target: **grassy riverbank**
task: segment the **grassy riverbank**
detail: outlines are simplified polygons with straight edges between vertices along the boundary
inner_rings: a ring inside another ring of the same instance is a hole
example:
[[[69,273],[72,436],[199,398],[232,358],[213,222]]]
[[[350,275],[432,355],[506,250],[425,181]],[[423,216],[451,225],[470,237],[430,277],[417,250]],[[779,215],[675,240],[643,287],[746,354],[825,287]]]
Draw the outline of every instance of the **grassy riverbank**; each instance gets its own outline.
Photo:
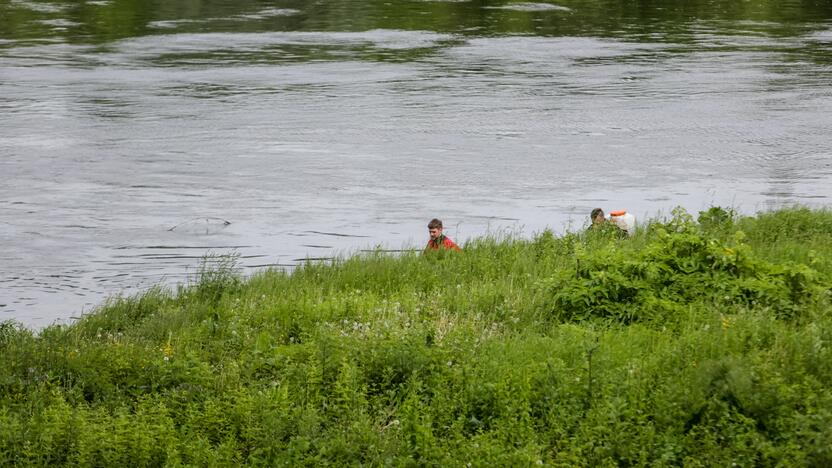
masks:
[[[307,265],[290,274],[270,271],[242,281],[230,263],[204,271],[198,283],[175,294],[159,289],[131,298],[114,300],[72,326],[53,326],[35,335],[8,322],[0,327],[0,464],[140,465],[333,464],[472,466],[565,465],[832,466],[832,212],[792,209],[738,219],[716,208],[695,218],[683,213],[647,225],[635,238],[620,240],[590,233],[556,237],[546,232],[530,240],[484,238],[467,244],[463,253],[436,256],[368,254],[325,265]]]

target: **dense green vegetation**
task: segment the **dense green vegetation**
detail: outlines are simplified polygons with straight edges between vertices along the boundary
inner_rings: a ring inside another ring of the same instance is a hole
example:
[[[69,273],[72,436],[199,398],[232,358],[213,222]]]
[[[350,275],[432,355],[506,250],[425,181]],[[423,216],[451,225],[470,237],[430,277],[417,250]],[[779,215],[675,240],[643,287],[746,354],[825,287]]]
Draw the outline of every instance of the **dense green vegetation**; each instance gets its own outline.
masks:
[[[461,254],[392,256],[376,253],[301,267],[292,274],[270,271],[245,280],[236,275],[232,262],[203,270],[198,282],[175,293],[158,288],[137,297],[115,299],[71,326],[51,326],[36,334],[6,321],[0,328],[0,465],[131,465],[332,464],[478,466],[565,465],[832,466],[832,344],[832,212],[795,208],[743,218],[715,207],[695,218],[678,209],[671,219],[652,221],[629,240],[592,232],[557,237],[546,231],[532,239],[487,238],[470,241]]]

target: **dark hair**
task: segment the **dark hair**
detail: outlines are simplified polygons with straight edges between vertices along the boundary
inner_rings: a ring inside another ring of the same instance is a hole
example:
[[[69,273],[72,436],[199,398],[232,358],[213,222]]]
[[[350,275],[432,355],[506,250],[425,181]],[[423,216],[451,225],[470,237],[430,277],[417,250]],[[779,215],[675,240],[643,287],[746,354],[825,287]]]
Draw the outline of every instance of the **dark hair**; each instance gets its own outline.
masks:
[[[591,211],[591,220],[595,220],[598,216],[604,216],[604,211],[600,208],[596,208]]]
[[[434,218],[428,224],[428,229],[432,229],[437,228],[442,229],[443,227],[442,221],[438,219]]]

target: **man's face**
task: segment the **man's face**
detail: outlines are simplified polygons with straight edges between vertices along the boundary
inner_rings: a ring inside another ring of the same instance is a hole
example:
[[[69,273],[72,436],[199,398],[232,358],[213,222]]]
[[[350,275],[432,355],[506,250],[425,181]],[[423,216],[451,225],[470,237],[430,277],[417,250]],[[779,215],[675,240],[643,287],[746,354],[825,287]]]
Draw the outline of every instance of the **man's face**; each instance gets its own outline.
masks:
[[[431,240],[436,240],[441,236],[442,232],[442,228],[429,228],[429,233]]]
[[[604,215],[602,214],[598,214],[592,221],[593,225],[598,225],[602,224],[606,221]]]

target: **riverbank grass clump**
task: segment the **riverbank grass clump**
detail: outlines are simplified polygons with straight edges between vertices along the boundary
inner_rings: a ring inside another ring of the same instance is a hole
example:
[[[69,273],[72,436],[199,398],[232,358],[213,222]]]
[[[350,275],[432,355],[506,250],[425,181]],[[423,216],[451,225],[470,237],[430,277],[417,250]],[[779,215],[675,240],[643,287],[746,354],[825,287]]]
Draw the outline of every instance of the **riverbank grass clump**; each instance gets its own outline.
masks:
[[[48,327],[36,334],[8,321],[0,326],[0,465],[261,465],[552,466],[686,465],[693,466],[827,466],[832,464],[832,297],[832,211],[791,208],[745,218],[717,207],[693,217],[679,209],[668,219],[649,221],[631,239],[590,231],[559,236],[546,231],[531,239],[486,237],[468,242],[463,253],[389,255],[375,252],[326,263],[308,263],[290,274],[270,270],[242,280],[231,261],[202,271],[199,282],[174,292],[158,287],[138,296],[115,298],[73,325]]]

